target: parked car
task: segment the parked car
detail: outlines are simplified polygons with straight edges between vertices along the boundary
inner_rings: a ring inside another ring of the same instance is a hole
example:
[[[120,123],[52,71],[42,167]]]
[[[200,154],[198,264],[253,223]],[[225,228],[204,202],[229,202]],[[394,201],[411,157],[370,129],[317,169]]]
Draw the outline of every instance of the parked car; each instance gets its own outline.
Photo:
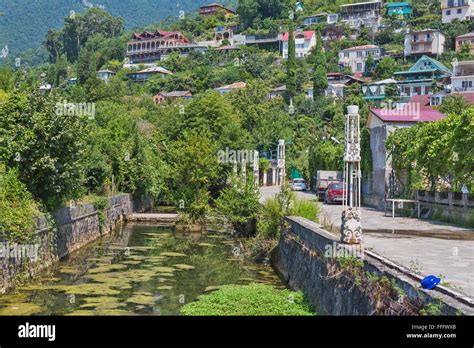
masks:
[[[293,179],[291,186],[291,189],[295,191],[306,191],[306,187],[305,180],[300,178],[295,178],[297,179]]]
[[[343,191],[344,189],[346,196],[348,193],[348,191],[343,182],[333,182],[329,184],[325,194],[325,198],[324,203],[328,204],[336,202],[342,202],[343,200]]]

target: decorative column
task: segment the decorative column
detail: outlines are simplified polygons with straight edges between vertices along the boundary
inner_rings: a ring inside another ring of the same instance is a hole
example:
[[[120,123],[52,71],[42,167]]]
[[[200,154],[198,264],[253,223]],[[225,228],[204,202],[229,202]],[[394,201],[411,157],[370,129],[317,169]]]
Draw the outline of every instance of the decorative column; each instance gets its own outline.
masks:
[[[360,150],[360,139],[359,110],[358,106],[353,105],[348,107],[348,114],[346,115],[345,132],[344,169],[343,206],[341,232],[341,241],[348,244],[360,244],[362,240],[361,215],[361,176],[360,163],[361,159]]]
[[[277,185],[282,186],[284,186],[283,185],[285,181],[285,141],[283,140],[279,140],[277,155],[277,176],[276,181],[277,179]]]
[[[259,187],[259,155],[258,151],[254,151],[253,162],[253,172],[256,186]]]

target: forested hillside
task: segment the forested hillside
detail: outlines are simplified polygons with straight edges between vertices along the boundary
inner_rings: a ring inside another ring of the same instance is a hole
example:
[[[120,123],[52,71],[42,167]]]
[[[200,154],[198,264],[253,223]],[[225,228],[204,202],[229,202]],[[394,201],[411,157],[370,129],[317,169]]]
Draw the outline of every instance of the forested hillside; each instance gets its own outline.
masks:
[[[66,16],[72,11],[83,13],[90,6],[102,6],[113,15],[123,17],[127,29],[138,27],[165,19],[171,16],[178,16],[181,10],[186,12],[195,10],[201,5],[210,2],[206,0],[98,0],[91,1],[80,0],[0,0],[0,13],[5,14],[0,17],[0,47],[7,45],[12,55],[30,48],[36,48],[42,42],[48,29],[61,27]],[[220,1],[234,6],[237,1]]]

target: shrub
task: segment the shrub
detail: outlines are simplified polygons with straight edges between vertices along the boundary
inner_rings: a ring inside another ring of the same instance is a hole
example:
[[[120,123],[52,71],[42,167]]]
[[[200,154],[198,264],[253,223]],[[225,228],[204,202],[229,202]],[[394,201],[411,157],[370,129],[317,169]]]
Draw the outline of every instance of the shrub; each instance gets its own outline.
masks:
[[[221,195],[216,201],[216,205],[217,211],[228,218],[237,232],[248,235],[255,232],[255,222],[259,206],[259,192],[255,185],[252,176],[247,176],[247,181],[235,176],[231,178],[229,186],[222,191]]]
[[[20,243],[30,241],[35,228],[35,218],[40,215],[40,210],[37,204],[33,199],[31,194],[27,190],[26,186],[19,181],[17,171],[12,169],[7,170],[2,166],[0,166],[0,235],[2,235],[9,241]]]
[[[295,292],[285,289],[277,289],[272,286],[260,284],[251,284],[246,286],[230,285],[223,286],[218,290],[208,295],[201,295],[196,302],[189,303],[182,307],[181,313],[188,316],[311,316],[316,314],[312,310],[311,306],[306,300],[302,292]]]

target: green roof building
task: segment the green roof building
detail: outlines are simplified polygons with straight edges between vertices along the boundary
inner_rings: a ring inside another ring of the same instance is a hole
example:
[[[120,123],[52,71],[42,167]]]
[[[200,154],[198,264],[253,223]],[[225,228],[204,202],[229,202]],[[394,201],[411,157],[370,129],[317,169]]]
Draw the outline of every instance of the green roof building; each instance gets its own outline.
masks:
[[[391,2],[386,4],[387,8],[387,15],[392,16],[400,15],[405,16],[411,16],[412,12],[412,6],[407,2]]]

